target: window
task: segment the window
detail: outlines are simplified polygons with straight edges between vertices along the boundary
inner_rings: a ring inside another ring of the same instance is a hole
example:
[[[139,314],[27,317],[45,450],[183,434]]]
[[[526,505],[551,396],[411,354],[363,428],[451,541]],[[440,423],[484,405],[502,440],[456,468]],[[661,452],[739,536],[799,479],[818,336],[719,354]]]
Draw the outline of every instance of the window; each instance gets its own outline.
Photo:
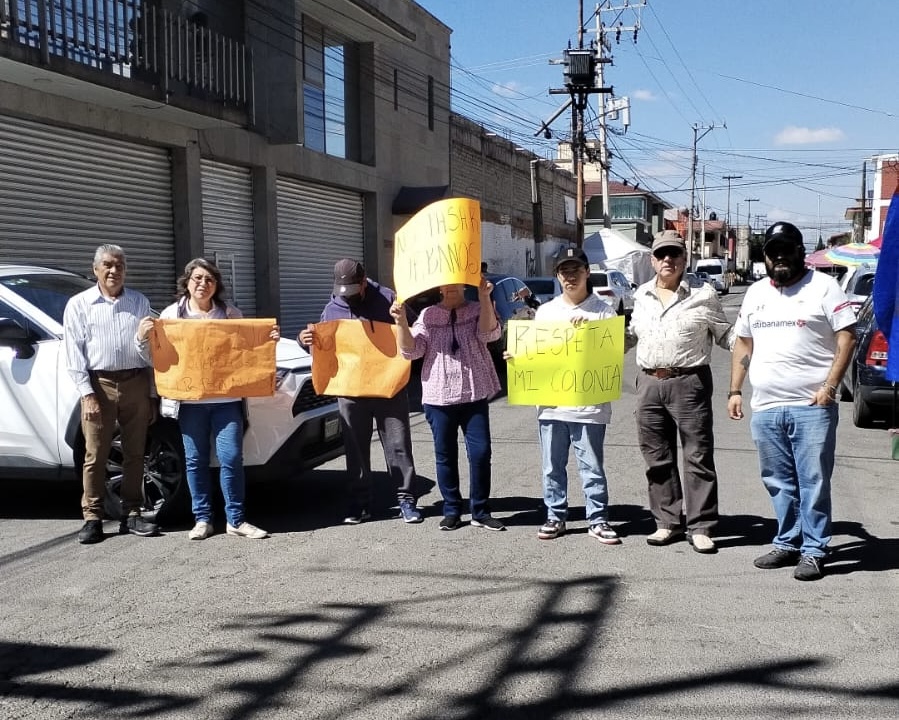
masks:
[[[304,147],[339,157],[347,157],[347,146],[346,87],[348,72],[346,62],[348,41],[339,37],[311,18],[303,16],[303,59]]]
[[[625,197],[613,197],[610,198],[611,220],[642,220],[646,218],[646,198],[629,196]]]

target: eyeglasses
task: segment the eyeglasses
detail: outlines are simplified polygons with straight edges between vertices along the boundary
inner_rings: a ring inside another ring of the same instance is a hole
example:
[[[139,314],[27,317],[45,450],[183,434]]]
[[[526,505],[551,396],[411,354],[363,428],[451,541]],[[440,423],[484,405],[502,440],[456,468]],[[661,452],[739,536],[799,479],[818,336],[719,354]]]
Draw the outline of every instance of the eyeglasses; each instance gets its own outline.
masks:
[[[653,252],[653,256],[657,259],[662,261],[666,256],[672,259],[677,259],[683,256],[684,252],[679,248],[667,247],[665,248],[661,248]]]
[[[216,279],[212,276],[202,275],[204,276],[196,275],[198,276],[193,276],[189,279],[196,285],[207,284],[216,284]]]
[[[456,308],[452,308],[450,312],[450,325],[452,334],[451,351],[453,353],[457,352],[460,346],[456,336],[455,329],[457,318]]]

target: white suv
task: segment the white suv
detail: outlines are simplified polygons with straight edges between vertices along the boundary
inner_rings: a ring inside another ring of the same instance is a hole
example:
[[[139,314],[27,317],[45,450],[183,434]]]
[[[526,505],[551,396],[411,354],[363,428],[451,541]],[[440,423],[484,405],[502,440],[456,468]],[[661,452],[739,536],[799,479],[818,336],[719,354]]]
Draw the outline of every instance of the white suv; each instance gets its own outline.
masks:
[[[41,267],[0,264],[0,478],[79,478],[85,448],[80,426],[80,399],[66,367],[61,321],[68,298],[94,284],[91,280],[66,271]],[[248,399],[249,424],[244,436],[244,461],[248,477],[296,474],[342,454],[343,448],[336,398],[316,395],[311,383],[311,357],[295,341],[282,339],[276,349],[277,381],[274,397]],[[181,437],[176,421],[161,418],[149,427],[144,470],[144,516],[163,524],[184,513],[189,507]],[[115,440],[107,469],[107,512],[115,518],[119,510],[118,493],[121,480],[121,456]]]
[[[634,308],[635,298],[634,287],[623,273],[617,270],[597,270],[591,269],[590,276],[593,292],[606,302],[617,314],[625,316],[628,323]]]

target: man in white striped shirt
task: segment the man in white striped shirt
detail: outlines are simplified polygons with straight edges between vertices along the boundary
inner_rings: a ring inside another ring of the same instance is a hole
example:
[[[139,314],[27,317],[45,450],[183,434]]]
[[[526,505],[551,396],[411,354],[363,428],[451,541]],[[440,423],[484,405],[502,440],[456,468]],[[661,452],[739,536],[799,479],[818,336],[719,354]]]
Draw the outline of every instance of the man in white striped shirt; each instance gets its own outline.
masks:
[[[83,488],[82,509],[85,523],[78,535],[79,543],[90,544],[103,540],[103,511],[106,488],[106,467],[115,428],[118,422],[122,451],[122,519],[119,532],[145,536],[158,534],[157,526],[141,518],[143,469],[146,434],[151,417],[150,372],[135,343],[136,330],[141,319],[150,314],[150,303],[143,294],[125,287],[126,259],[121,246],[107,244],[98,247],[94,255],[93,271],[98,280],[97,285],[72,297],[67,304],[64,314],[64,336],[68,370],[81,395],[81,425],[85,443],[85,454],[82,472]]]

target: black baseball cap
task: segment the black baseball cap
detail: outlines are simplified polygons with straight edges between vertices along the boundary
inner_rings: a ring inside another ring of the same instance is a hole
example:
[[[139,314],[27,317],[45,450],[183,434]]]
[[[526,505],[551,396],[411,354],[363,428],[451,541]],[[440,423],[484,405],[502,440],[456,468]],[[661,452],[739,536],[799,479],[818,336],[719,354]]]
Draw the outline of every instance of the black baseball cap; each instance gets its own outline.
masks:
[[[335,264],[333,294],[339,297],[346,297],[360,294],[361,290],[361,284],[364,278],[365,273],[363,265],[357,261],[347,258],[340,260]]]
[[[571,262],[575,262],[589,268],[589,261],[583,249],[579,247],[567,247],[561,250],[554,263],[553,272],[557,273],[561,265]]]

